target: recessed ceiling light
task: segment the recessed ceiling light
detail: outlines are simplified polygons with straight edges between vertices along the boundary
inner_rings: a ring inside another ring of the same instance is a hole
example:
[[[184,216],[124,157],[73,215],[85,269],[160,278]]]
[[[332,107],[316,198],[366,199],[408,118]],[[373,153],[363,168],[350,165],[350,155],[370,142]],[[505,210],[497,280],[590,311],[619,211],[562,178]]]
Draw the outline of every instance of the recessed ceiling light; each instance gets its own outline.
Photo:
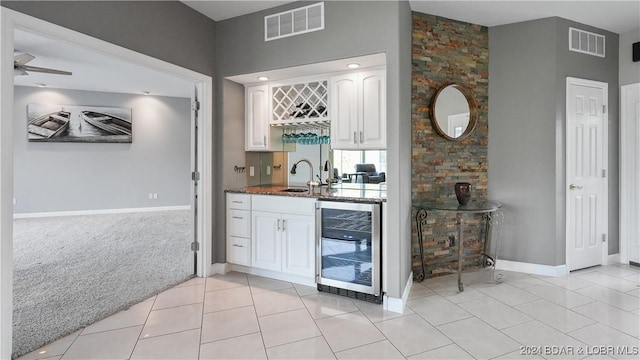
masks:
[[[258,80],[262,81],[266,81],[269,80],[269,77],[264,76],[260,76],[259,75]]]
[[[146,95],[150,95],[150,92],[148,91],[143,91],[143,94]]]
[[[350,63],[352,64],[348,64],[347,67],[351,69],[355,69],[361,66],[359,65],[361,64],[355,63]]]
[[[47,86],[46,84],[42,83],[36,83],[35,85],[38,87],[43,88]]]

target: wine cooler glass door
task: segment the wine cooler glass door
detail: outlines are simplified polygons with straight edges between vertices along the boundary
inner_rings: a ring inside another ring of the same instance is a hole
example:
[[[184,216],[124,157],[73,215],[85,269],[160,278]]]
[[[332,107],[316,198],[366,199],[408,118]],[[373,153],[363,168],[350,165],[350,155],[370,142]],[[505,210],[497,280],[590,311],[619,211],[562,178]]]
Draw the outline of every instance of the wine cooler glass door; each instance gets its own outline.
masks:
[[[346,205],[343,203],[324,205],[320,209],[319,260],[320,280],[322,284],[373,294],[379,293],[379,221],[375,220],[379,218],[378,207],[371,204],[346,204],[358,209],[334,208],[329,206]]]

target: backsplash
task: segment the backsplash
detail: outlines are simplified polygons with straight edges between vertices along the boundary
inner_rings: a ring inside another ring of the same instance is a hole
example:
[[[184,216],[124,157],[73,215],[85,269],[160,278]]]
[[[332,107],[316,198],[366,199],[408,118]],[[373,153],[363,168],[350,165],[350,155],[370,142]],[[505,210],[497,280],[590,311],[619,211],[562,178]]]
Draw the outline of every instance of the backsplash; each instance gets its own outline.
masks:
[[[245,152],[247,186],[270,185],[287,185],[287,152]],[[251,174],[251,168],[253,168],[253,177]]]
[[[412,38],[412,200],[415,204],[421,200],[455,199],[454,184],[460,181],[472,183],[472,198],[487,197],[488,107],[488,64],[489,58],[488,29],[482,26],[415,12],[411,15],[413,21]],[[432,127],[429,107],[432,99],[438,88],[451,81],[464,86],[474,95],[478,105],[478,124],[471,135],[459,141],[449,141],[439,136]],[[449,235],[457,235],[456,218],[454,213],[428,212],[427,227],[423,231],[423,238],[426,278],[447,272],[457,266],[456,248],[449,247]],[[481,265],[481,256],[471,256],[482,252],[484,233],[484,222],[480,216],[465,215],[466,225],[464,251],[467,256],[465,265]],[[412,265],[415,274],[421,269],[416,228],[414,222],[412,232]]]
[[[310,168],[305,164],[300,164],[297,169],[297,175],[290,174],[291,166],[298,160],[303,158],[309,160],[313,165],[313,175],[316,181],[318,175],[325,181],[329,173],[322,170],[329,153],[329,145],[295,145],[295,151],[261,152],[245,152],[245,157],[247,186],[270,185],[306,186],[306,184],[310,179]],[[253,167],[253,176],[251,171]]]

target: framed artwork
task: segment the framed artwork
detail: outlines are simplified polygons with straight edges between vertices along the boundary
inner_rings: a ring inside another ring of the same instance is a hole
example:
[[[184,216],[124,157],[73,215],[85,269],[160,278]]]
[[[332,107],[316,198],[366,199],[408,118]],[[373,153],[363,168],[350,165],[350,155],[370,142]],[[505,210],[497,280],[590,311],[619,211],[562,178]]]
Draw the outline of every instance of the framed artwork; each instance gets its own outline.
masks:
[[[28,141],[33,142],[78,142],[101,143],[132,143],[132,117],[130,108],[87,106],[61,105],[27,104],[27,123]]]

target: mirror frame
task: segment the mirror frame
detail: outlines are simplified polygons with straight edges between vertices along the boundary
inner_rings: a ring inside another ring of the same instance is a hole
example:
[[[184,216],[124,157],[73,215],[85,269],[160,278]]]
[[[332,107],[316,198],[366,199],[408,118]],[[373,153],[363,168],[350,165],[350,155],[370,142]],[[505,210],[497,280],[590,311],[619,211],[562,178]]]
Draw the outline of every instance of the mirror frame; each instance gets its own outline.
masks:
[[[451,83],[446,83],[439,88],[433,98],[430,107],[430,113],[432,125],[437,134],[450,141],[458,141],[470,135],[476,127],[478,118],[478,113],[477,104],[474,96],[468,89],[461,85],[456,83],[450,82]],[[456,138],[450,136],[440,127],[436,118],[436,113],[435,108],[438,98],[443,91],[450,86],[452,86],[462,93],[466,100],[468,105],[470,114],[469,123],[462,135]]]

